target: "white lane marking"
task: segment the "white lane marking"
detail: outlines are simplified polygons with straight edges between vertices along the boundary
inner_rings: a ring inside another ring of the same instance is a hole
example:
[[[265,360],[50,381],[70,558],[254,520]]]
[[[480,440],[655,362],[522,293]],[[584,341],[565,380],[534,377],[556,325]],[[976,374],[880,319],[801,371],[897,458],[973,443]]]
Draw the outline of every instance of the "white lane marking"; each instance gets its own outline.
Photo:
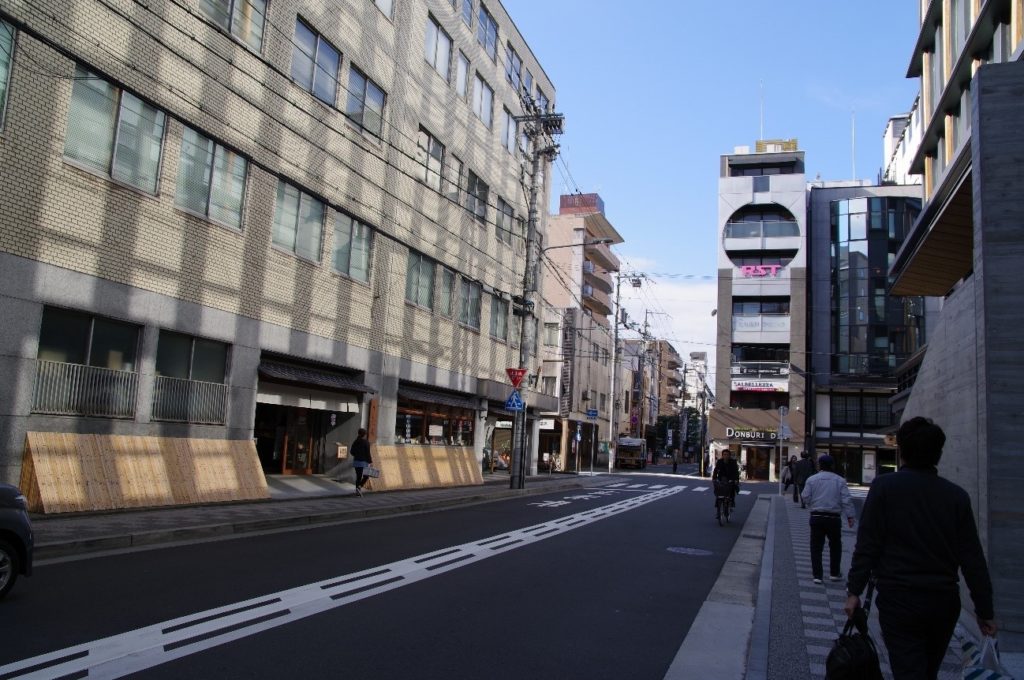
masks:
[[[626,483],[622,482],[620,483],[612,484],[608,485],[607,484],[608,488],[613,488],[626,486]]]
[[[645,484],[633,484],[628,486],[629,489],[633,489],[644,488],[648,485]]]
[[[507,552],[676,494],[681,490],[677,487],[647,493],[540,524],[496,535],[482,540],[444,548],[414,557],[196,613],[1,666],[0,675],[7,678],[51,678],[87,672],[89,678],[118,678],[379,594]]]
[[[709,490],[710,487],[704,486],[697,486],[692,489],[692,491],[702,492],[705,491]]]
[[[741,495],[751,495],[749,494],[753,493],[748,490],[742,490],[738,492],[740,496]]]
[[[661,484],[653,484],[655,485],[650,485],[649,488],[654,489],[658,489],[665,488],[669,485]]]

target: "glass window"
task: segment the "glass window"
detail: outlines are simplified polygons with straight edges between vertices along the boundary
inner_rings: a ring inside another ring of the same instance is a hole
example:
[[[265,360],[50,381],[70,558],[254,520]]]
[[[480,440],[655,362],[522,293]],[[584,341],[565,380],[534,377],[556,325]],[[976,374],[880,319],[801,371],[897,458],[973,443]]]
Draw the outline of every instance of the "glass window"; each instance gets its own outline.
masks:
[[[762,175],[763,176],[757,176],[753,178],[753,192],[766,192],[770,190],[770,177]]]
[[[272,239],[274,244],[298,255],[318,262],[320,258],[321,235],[325,210],[323,202],[279,179],[276,208]]]
[[[511,112],[507,108],[503,108],[503,119],[502,142],[503,146],[511,153],[515,153],[517,138],[517,124]]]
[[[421,166],[418,170],[419,179],[437,191],[441,191],[441,181],[444,165],[445,147],[432,135],[428,131],[421,127],[419,131],[417,143],[417,161]]]
[[[429,309],[433,307],[434,262],[420,253],[410,250],[407,263],[406,300],[412,303]]]
[[[382,136],[383,114],[386,96],[383,90],[375,83],[353,66],[350,71],[348,101],[346,109],[346,114],[350,120],[363,130],[378,137]]]
[[[389,18],[393,17],[392,16],[393,6],[393,0],[374,0],[374,3],[383,14]]]
[[[538,108],[543,112],[547,112],[549,107],[549,102],[548,98],[538,86],[536,100]]]
[[[10,79],[11,67],[13,62],[14,40],[14,28],[10,25],[0,19],[0,130],[3,127],[5,115],[7,93]]]
[[[508,339],[508,312],[509,306],[507,301],[503,300],[496,296],[491,296],[491,302],[490,335],[495,338],[505,341]]]
[[[200,0],[200,9],[209,19],[257,52],[261,50],[266,17],[267,0]]]
[[[76,70],[68,116],[68,126],[64,149],[66,157],[154,195],[158,184],[165,114],[78,66]]]
[[[464,99],[467,95],[469,60],[463,52],[459,51],[457,60],[456,77],[456,93]]]
[[[226,374],[227,347],[224,343],[198,338],[183,334],[162,330],[159,337],[156,367],[157,375],[205,382],[224,383]]]
[[[291,70],[291,76],[298,85],[329,105],[334,106],[336,102],[339,69],[341,58],[340,53],[302,20],[297,18]]]
[[[175,202],[177,206],[235,228],[240,228],[247,167],[247,160],[188,127],[184,128]]]
[[[82,364],[95,367],[126,371],[135,371],[140,327],[110,319],[54,308],[45,308],[41,325],[38,358],[42,361]]]
[[[864,213],[854,213],[849,215],[850,241],[863,240],[867,238],[867,215]]]
[[[497,212],[496,233],[498,241],[507,245],[511,245],[513,232],[514,214],[512,206],[499,196],[497,202]]]
[[[527,68],[523,68],[522,87],[522,94],[524,94],[528,97],[531,97],[533,93],[534,78],[532,72]]]
[[[506,62],[505,66],[507,79],[513,86],[518,93],[521,83],[522,62],[521,58],[513,47],[509,42],[506,47]]]
[[[139,333],[139,327],[112,320],[98,317],[93,319],[93,330],[88,365],[107,369],[132,371],[135,367]]]
[[[446,81],[449,79],[450,69],[452,40],[432,16],[428,16],[425,38],[424,55],[426,60]]]
[[[372,230],[366,225],[343,213],[338,213],[335,221],[333,263],[334,269],[359,281],[368,282],[369,278],[370,260],[372,241]]]
[[[438,298],[437,311],[444,315],[450,317],[454,315],[455,286],[456,276],[454,272],[446,268],[442,267]]]
[[[462,0],[462,8],[461,15],[464,22],[467,26],[472,27],[473,19],[473,0]]]
[[[480,315],[482,288],[480,284],[463,279],[460,281],[460,311],[459,322],[474,329],[480,330]]]
[[[467,202],[466,206],[469,211],[474,214],[480,223],[486,223],[487,215],[487,204],[489,192],[489,187],[471,170],[468,171],[467,192]]]
[[[473,95],[473,109],[479,119],[485,124],[487,128],[491,128],[492,124],[493,106],[493,90],[481,76],[478,72],[475,76],[475,85]]]
[[[497,24],[495,20],[483,4],[481,3],[478,15],[477,37],[479,43],[483,46],[485,51],[492,60],[496,60],[496,54],[498,33]]]
[[[463,177],[463,163],[458,157],[451,155],[448,161],[447,166],[446,194],[449,199],[457,204],[461,204],[461,196]]]
[[[559,323],[544,323],[544,346],[557,347],[559,343]]]

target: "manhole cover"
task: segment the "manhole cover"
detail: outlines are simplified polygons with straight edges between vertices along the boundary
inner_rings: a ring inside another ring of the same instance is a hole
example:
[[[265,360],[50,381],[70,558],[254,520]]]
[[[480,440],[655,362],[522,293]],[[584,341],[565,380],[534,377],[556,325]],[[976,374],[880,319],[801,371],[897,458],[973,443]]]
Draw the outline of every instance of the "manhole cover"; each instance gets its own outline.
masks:
[[[701,556],[709,556],[713,554],[712,552],[707,550],[687,547],[669,547],[667,551],[674,553],[686,555]]]

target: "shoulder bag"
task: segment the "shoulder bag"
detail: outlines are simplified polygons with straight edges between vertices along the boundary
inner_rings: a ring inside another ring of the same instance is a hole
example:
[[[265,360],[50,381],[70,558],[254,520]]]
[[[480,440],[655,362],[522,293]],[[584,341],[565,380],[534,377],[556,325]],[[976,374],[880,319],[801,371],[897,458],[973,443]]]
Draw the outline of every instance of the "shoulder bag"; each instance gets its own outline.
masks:
[[[877,648],[868,631],[868,618],[874,587],[873,581],[869,583],[863,606],[855,611],[853,616],[849,618],[841,635],[835,640],[826,660],[826,680],[883,680]]]

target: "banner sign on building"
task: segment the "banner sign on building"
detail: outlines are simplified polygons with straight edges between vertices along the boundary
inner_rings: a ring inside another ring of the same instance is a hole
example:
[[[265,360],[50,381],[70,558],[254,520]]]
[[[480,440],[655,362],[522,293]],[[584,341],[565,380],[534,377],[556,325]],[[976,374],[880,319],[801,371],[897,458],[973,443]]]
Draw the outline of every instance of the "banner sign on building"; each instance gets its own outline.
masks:
[[[777,438],[777,431],[768,430],[739,429],[731,427],[726,427],[726,437],[730,439],[754,440],[775,441]]]
[[[747,277],[778,277],[779,273],[783,265],[746,265],[740,267],[742,276]]]
[[[764,392],[788,392],[788,378],[760,378],[758,379],[731,379],[731,391]]]

